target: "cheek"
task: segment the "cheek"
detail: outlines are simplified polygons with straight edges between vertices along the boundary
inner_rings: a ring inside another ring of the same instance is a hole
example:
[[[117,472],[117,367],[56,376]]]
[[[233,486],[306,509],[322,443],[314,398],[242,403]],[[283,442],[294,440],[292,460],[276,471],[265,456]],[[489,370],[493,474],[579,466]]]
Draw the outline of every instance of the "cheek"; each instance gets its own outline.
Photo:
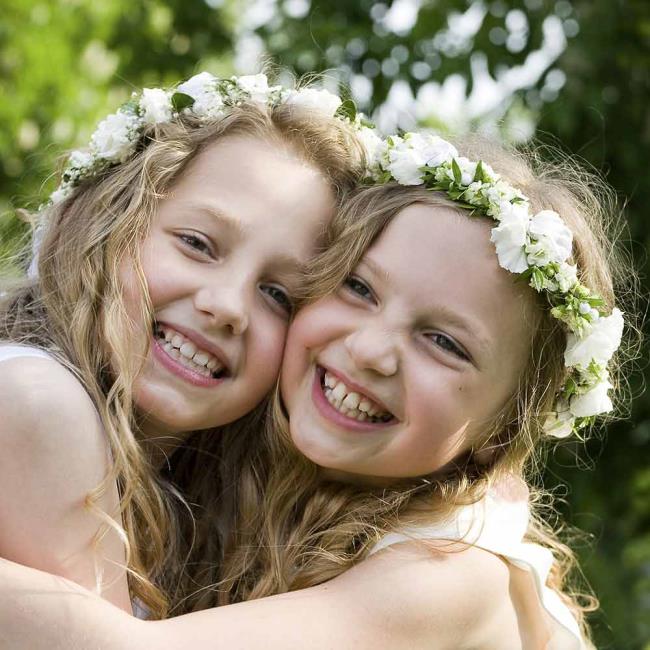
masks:
[[[287,325],[277,321],[266,320],[260,323],[261,327],[253,334],[248,353],[249,362],[248,369],[251,386],[251,390],[259,396],[266,394],[274,385],[278,376],[285,346],[287,331]]]
[[[406,388],[408,417],[418,433],[424,440],[429,440],[434,444],[438,444],[448,437],[456,436],[458,432],[465,429],[467,424],[472,418],[473,408],[480,396],[476,394],[468,380],[446,367],[434,364],[428,371],[422,371],[411,374],[411,380]]]

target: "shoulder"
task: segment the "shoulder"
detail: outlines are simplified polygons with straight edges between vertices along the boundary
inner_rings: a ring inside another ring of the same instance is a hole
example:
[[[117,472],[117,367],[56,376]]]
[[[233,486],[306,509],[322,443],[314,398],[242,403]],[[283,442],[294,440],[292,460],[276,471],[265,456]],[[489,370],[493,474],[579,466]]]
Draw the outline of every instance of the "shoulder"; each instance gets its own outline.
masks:
[[[510,597],[510,572],[506,562],[490,552],[468,545],[440,540],[402,542],[387,548],[361,563],[340,578],[363,584],[372,616],[383,625],[390,627],[389,636],[402,629],[409,638],[404,640],[411,647],[429,647],[433,642],[437,648],[492,647],[495,632],[504,639],[518,634],[516,612]]]
[[[97,431],[100,427],[97,412],[86,390],[72,372],[53,359],[44,357],[18,357],[4,361],[0,365],[0,412],[4,413],[0,425],[0,443],[10,443],[12,439],[23,444],[36,444],[51,447],[77,443],[87,440],[89,431]],[[56,439],[42,433],[57,431]]]
[[[90,490],[100,482],[107,472],[109,461],[107,442],[99,416],[90,397],[81,383],[71,372],[52,358],[14,358],[0,364],[0,476],[0,501],[7,505],[7,497],[16,494],[15,483],[20,484],[25,498],[29,495],[44,505],[60,499],[72,499],[82,487]]]

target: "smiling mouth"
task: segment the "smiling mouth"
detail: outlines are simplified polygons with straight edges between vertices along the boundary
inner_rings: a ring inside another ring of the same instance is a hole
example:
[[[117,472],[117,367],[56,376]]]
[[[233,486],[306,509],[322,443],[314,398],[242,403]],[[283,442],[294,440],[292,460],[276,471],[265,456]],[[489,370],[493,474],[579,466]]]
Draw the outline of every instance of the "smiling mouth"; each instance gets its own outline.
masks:
[[[327,402],[337,411],[348,418],[361,422],[384,425],[396,421],[395,416],[368,397],[350,388],[339,378],[320,366],[319,371],[321,388]]]
[[[218,379],[226,379],[229,375],[228,370],[219,359],[209,352],[201,349],[192,341],[169,326],[158,323],[154,323],[153,333],[163,351],[174,360],[188,369],[207,378]]]

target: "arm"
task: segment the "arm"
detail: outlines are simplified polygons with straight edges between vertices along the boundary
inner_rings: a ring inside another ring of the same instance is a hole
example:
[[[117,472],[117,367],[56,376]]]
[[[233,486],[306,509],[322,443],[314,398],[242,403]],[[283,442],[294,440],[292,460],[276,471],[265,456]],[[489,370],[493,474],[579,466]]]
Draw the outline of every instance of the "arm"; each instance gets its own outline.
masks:
[[[101,483],[109,468],[109,455],[103,430],[92,401],[73,374],[53,360],[40,358],[16,358],[0,364],[0,546],[0,556],[5,558],[68,578],[90,589],[96,586],[96,568],[103,572],[104,598],[130,612],[130,602],[124,569],[124,550],[116,532],[110,531],[98,546],[93,540],[102,523],[98,513],[93,512],[85,505],[88,494]],[[118,512],[117,486],[111,486],[95,504],[100,510],[113,516]]]
[[[191,614],[159,622],[140,621],[126,615],[102,600],[60,579],[5,562],[0,562],[0,629],[5,634],[7,650],[25,647],[52,650],[79,650],[90,647],[106,650],[134,650],[144,648],[163,650],[256,650],[261,647],[271,650],[338,649],[370,650],[393,648],[452,650],[461,647],[515,647],[509,634],[516,633],[516,623],[508,597],[508,568],[495,557],[473,548],[458,554],[433,553],[419,545],[403,544],[401,548],[387,550],[364,562],[328,583],[304,590]],[[38,627],[29,626],[31,620],[39,621]],[[499,645],[507,637],[511,642]]]

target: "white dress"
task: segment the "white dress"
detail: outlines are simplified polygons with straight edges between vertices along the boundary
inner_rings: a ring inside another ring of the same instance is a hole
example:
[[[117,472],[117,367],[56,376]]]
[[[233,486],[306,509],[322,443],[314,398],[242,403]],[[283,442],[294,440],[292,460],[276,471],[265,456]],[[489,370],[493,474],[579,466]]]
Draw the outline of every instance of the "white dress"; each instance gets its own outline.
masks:
[[[458,508],[450,519],[430,526],[417,526],[386,535],[371,550],[371,554],[397,543],[416,540],[442,540],[459,541],[491,552],[510,562],[515,566],[531,573],[541,609],[547,613],[551,637],[544,650],[583,650],[587,647],[581,634],[578,624],[567,606],[546,583],[553,560],[550,550],[537,544],[523,541],[529,519],[529,507],[526,499],[507,499],[493,489],[478,503]]]
[[[29,346],[10,343],[6,343],[0,342],[0,362],[14,358],[31,357],[52,358],[52,356],[47,352],[39,348]]]

